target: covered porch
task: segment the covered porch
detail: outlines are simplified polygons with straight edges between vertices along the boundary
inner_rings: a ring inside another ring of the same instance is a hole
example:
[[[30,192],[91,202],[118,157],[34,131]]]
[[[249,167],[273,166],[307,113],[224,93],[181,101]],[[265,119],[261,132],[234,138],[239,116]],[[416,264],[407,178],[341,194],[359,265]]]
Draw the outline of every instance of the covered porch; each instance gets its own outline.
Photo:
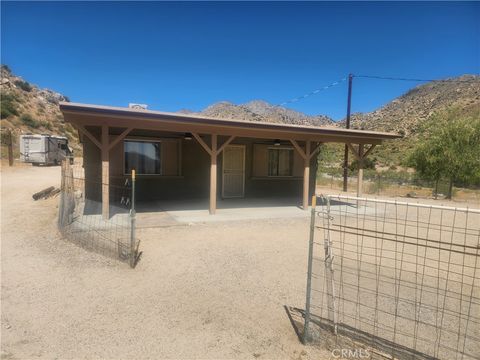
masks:
[[[322,143],[329,142],[346,143],[359,161],[358,195],[361,195],[362,162],[384,140],[398,138],[397,134],[345,129],[227,120],[127,108],[117,108],[83,104],[61,103],[60,107],[66,121],[72,124],[78,131],[84,147],[85,179],[98,178],[102,185],[98,195],[101,199],[103,218],[108,219],[110,215],[110,183],[122,183],[129,175],[129,155],[125,151],[128,142],[162,142],[162,151],[156,155],[161,161],[157,173],[140,175],[146,190],[145,199],[158,193],[157,206],[159,210],[167,204],[174,208],[183,202],[182,194],[208,192],[208,202],[197,201],[196,205],[208,210],[209,215],[216,214],[218,208],[222,209],[222,217],[230,211],[241,211],[247,209],[265,194],[283,193],[284,197],[296,199],[292,214],[301,208],[306,210],[315,185],[316,157]],[[225,193],[225,184],[239,188],[237,193]],[[201,215],[192,213],[188,216],[197,217]],[[239,164],[243,164],[243,172],[239,170]],[[230,163],[224,159],[235,159]],[[151,207],[156,201],[149,201]],[[249,203],[240,201],[248,199]]]

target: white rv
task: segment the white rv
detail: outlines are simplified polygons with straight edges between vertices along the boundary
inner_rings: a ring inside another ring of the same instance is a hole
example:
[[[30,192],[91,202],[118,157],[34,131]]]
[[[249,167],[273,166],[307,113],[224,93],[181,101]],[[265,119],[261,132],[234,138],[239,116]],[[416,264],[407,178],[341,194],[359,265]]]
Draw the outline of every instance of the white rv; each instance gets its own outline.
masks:
[[[65,137],[56,136],[47,134],[37,135],[28,134],[20,136],[20,157],[21,161],[34,164],[33,165],[59,165],[63,159],[69,157],[71,162],[73,162],[73,151],[68,145],[68,139]]]

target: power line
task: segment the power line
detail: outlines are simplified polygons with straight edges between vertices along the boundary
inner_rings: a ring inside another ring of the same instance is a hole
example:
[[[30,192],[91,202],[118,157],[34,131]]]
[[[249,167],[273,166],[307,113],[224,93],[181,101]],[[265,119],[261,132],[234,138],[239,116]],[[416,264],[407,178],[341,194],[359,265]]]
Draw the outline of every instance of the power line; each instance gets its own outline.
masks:
[[[395,77],[372,75],[352,75],[352,77],[359,78],[377,79],[382,80],[402,81],[425,82],[441,82],[464,83],[469,83],[478,82],[478,79],[463,80],[449,79],[429,79],[409,78]],[[304,99],[323,91],[338,85],[346,81],[348,77],[345,77],[322,87],[314,90],[301,96],[296,97],[275,105],[275,107],[282,107],[288,104],[297,102]],[[480,76],[475,74],[474,76]]]
[[[411,78],[389,77],[384,76],[368,75],[353,75],[354,77],[361,78],[379,79],[384,80],[408,81],[421,82],[444,82],[465,83],[469,83],[474,82],[479,80],[476,79],[467,80],[445,79],[425,79]]]
[[[316,89],[308,93],[298,97],[293,98],[289,100],[283,102],[275,106],[279,107],[287,105],[287,104],[296,102],[317,94],[322,91],[338,85],[343,82],[348,78],[343,78],[341,79],[336,81],[332,83],[321,88]]]

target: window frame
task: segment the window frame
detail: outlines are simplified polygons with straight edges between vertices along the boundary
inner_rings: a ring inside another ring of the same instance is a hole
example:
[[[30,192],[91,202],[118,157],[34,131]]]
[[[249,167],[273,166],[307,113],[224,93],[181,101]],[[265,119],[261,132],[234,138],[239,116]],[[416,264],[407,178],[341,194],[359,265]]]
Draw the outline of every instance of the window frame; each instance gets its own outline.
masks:
[[[160,173],[151,174],[139,173],[136,170],[136,175],[139,176],[152,176],[156,177],[163,176],[163,170],[164,172],[162,157],[163,159],[162,139],[154,139],[148,138],[150,139],[138,138],[125,138],[122,142],[123,147],[122,151],[123,155],[123,172],[124,176],[132,175],[130,174],[132,173],[127,173],[126,170],[126,158],[125,143],[130,141],[131,142],[138,142],[159,143],[160,145]]]
[[[294,163],[295,159],[294,158],[295,154],[294,151],[295,151],[293,147],[285,146],[271,146],[267,147],[267,177],[270,178],[293,178],[294,176]],[[270,150],[287,150],[291,152],[290,169],[290,171],[291,175],[270,175],[269,172],[270,168],[269,164],[270,160]]]

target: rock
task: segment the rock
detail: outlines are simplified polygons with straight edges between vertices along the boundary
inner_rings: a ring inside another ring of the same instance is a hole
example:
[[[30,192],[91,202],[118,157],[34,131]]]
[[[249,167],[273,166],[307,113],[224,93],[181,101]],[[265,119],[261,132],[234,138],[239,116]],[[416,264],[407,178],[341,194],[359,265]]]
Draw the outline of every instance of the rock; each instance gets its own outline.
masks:
[[[58,93],[47,89],[43,89],[38,92],[40,96],[46,100],[47,101],[53,104],[57,104],[60,102],[65,101],[68,99],[66,97],[61,94]]]

